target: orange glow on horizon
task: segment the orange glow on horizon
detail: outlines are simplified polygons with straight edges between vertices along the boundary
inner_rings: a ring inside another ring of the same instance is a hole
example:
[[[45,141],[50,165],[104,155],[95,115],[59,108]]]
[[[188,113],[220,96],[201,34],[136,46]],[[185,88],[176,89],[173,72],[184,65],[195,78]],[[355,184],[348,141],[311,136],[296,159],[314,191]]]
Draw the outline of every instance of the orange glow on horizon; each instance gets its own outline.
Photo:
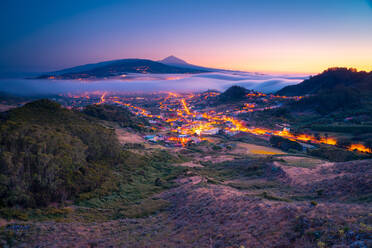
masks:
[[[355,68],[359,71],[372,71],[372,48],[371,43],[367,40],[360,40],[356,41],[352,38],[335,43],[328,40],[321,40],[314,42],[308,39],[300,38],[292,40],[283,39],[275,44],[270,41],[257,41],[249,46],[245,44],[238,44],[237,45],[235,40],[227,40],[225,44],[236,44],[228,49],[224,49],[220,47],[219,52],[216,52],[216,48],[206,45],[201,49],[191,49],[184,53],[177,54],[180,58],[185,59],[188,63],[213,68],[244,71],[250,72],[288,74],[318,74],[331,67],[340,67]],[[194,52],[203,50],[202,54]]]
[[[294,65],[286,64],[288,65],[277,65],[274,63],[263,64],[261,65],[257,64],[251,65],[248,63],[236,63],[232,62],[228,64],[225,63],[217,64],[214,63],[205,65],[205,67],[216,68],[216,69],[235,70],[245,72],[254,72],[268,74],[297,74],[302,76],[305,75],[315,75],[321,73],[329,68],[337,67],[344,68],[354,68],[358,71],[372,72],[372,63],[349,63],[347,62],[343,63],[339,62],[331,63],[318,63],[314,62],[304,66]],[[305,64],[300,62],[297,64]]]

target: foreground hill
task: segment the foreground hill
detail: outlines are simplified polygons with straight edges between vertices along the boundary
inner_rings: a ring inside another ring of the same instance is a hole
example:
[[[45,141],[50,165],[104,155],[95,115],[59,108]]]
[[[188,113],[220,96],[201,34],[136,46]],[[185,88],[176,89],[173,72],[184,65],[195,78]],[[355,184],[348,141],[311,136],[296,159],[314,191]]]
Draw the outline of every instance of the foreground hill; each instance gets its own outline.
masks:
[[[362,71],[358,73],[355,69],[339,68],[330,68],[322,73],[311,78],[306,80],[299,84],[285,87],[277,92],[278,95],[291,96],[299,96],[313,94],[318,94],[323,92],[336,90],[342,88],[346,88],[350,90],[365,91],[372,92],[372,72],[367,73]]]
[[[0,190],[0,206],[10,206],[19,205],[27,207],[44,206],[52,202],[63,201],[67,199],[73,199],[82,193],[94,190],[104,183],[110,174],[110,166],[107,161],[115,161],[119,159],[119,147],[114,132],[93,123],[81,114],[62,108],[59,104],[46,100],[40,100],[25,105],[25,106],[2,113],[0,125],[0,145],[1,149],[0,158],[0,175],[2,183]]]
[[[141,142],[135,143],[134,136],[145,135],[134,130],[133,126],[145,124],[127,110],[102,104],[89,106],[80,112],[66,109],[52,101],[40,100],[2,114],[0,124],[0,247],[216,247],[371,247],[371,241],[371,175],[372,169],[370,160],[335,163],[312,157],[296,149],[296,143],[288,147],[278,146],[288,152],[282,152],[269,146],[268,142],[251,135],[230,138],[222,135],[213,135],[213,143],[206,141],[181,147],[153,145]],[[241,99],[246,93],[245,88],[233,87],[224,95],[233,101]],[[124,129],[129,137],[119,146],[113,130]]]
[[[0,217],[3,213],[1,208],[18,206],[31,208],[48,206],[52,203],[63,203],[68,200],[79,201],[114,193],[118,190],[119,185],[126,185],[131,180],[131,175],[138,169],[145,175],[147,170],[151,168],[151,164],[156,159],[134,155],[121,149],[116,135],[113,129],[100,124],[99,120],[82,113],[66,109],[53,101],[45,100],[40,100],[26,104],[22,107],[1,113],[0,119]],[[116,117],[113,121],[118,122],[121,126],[134,128],[142,124],[142,120],[138,120],[126,110],[101,106],[90,106],[84,111],[89,115],[110,121],[113,111]],[[158,166],[154,171],[161,171],[162,166]],[[146,177],[150,180],[154,180],[150,175]],[[171,159],[167,157],[165,161]],[[142,168],[145,165],[147,169]]]
[[[168,202],[168,206],[162,211],[150,217],[124,218],[102,222],[95,221],[88,223],[63,221],[59,222],[36,222],[25,232],[19,232],[15,234],[17,245],[27,244],[36,247],[64,246],[91,247],[232,247],[370,247],[371,201],[371,181],[368,176],[371,172],[370,161],[361,161],[319,165],[315,168],[302,168],[280,162],[267,160],[259,162],[251,159],[242,159],[223,163],[206,165],[202,168],[188,171],[191,176],[176,180],[179,186],[156,196],[163,201]],[[141,208],[143,204],[138,204],[136,208]]]
[[[40,76],[39,78],[71,79],[88,78],[100,78],[120,76],[124,74],[131,73],[162,73],[166,74],[177,73],[198,73],[207,72],[206,70],[190,68],[182,68],[177,66],[164,64],[159,62],[154,61],[145,59],[124,59],[120,60],[116,60],[98,63],[75,67],[55,72]]]

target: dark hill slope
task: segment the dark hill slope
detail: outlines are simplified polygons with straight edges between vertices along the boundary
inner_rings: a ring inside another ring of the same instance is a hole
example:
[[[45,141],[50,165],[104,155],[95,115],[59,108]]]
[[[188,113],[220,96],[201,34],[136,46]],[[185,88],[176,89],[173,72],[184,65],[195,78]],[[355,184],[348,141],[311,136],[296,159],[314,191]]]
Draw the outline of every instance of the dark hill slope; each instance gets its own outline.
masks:
[[[247,93],[250,91],[245,88],[240,86],[234,86],[236,85],[229,87],[226,91],[219,95],[219,101],[224,103],[228,102],[232,102],[239,101],[244,99]]]
[[[243,87],[235,85],[233,85],[224,91],[224,92],[217,96],[217,98],[218,102],[222,104],[229,103],[234,103],[243,100],[247,99],[247,94],[251,94],[252,93],[254,94],[259,93],[253,90],[247,89]]]
[[[323,92],[332,91],[343,88],[367,93],[368,92],[372,92],[372,72],[358,72],[354,69],[340,68],[330,68],[322,73],[311,78],[306,80],[299,84],[285,87],[277,92],[278,95],[293,96],[298,96],[312,94],[318,94]]]
[[[128,127],[132,128],[136,130],[140,130],[144,129],[144,126],[149,125],[147,121],[143,118],[139,118],[133,114],[127,109],[121,107],[110,105],[103,104],[101,105],[90,105],[85,107],[83,111],[85,114],[102,120],[116,122],[122,127]]]
[[[358,72],[354,69],[338,68],[331,68],[316,76],[304,81],[298,85],[288,86],[277,92],[278,95],[293,96],[297,95],[298,96],[309,95],[298,102],[293,103],[290,107],[292,110],[309,111],[315,111],[323,115],[331,114],[338,114],[340,120],[346,117],[356,115],[365,116],[370,116],[371,112],[372,92],[372,72]]]
[[[115,164],[120,156],[120,148],[114,132],[99,125],[83,114],[62,108],[59,104],[48,100],[39,100],[1,114],[0,131],[0,206],[11,206],[18,205],[30,207],[47,205],[52,202],[58,202],[77,197],[81,193],[93,191],[107,181],[111,174],[111,164]]]

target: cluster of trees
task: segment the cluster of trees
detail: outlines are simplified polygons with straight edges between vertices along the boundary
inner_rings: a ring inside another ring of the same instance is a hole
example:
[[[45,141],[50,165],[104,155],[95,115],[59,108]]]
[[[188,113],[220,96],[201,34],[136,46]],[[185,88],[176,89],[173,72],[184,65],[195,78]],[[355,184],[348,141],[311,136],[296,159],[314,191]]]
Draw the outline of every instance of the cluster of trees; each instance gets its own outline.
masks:
[[[367,158],[367,156],[361,155],[359,155],[356,153],[339,148],[335,147],[321,146],[320,148],[314,149],[308,151],[308,154],[312,156],[321,158],[334,162],[342,162],[354,160]]]
[[[113,129],[104,127],[94,116],[112,121],[116,121],[128,124],[141,122],[128,112],[119,108],[104,106],[89,107],[91,117],[83,112],[65,109],[57,103],[47,100],[39,100],[0,114],[0,209],[7,209],[16,206],[31,208],[45,207],[52,203],[62,203],[69,199],[80,203],[92,201],[96,202],[123,201],[123,197],[129,200],[141,199],[159,189],[168,187],[173,176],[183,170],[167,164],[183,161],[181,157],[171,155],[165,151],[155,151],[150,154],[138,155],[122,148]],[[120,199],[111,196],[120,194]],[[126,120],[126,116],[131,119]],[[118,116],[114,117],[116,112]]]
[[[27,207],[45,206],[52,202],[59,202],[75,198],[80,194],[91,191],[97,188],[110,178],[112,165],[121,162],[120,147],[113,130],[108,129],[96,124],[83,114],[62,108],[59,104],[48,100],[40,100],[25,105],[25,106],[2,113],[0,123],[0,206],[12,206],[17,205]]]

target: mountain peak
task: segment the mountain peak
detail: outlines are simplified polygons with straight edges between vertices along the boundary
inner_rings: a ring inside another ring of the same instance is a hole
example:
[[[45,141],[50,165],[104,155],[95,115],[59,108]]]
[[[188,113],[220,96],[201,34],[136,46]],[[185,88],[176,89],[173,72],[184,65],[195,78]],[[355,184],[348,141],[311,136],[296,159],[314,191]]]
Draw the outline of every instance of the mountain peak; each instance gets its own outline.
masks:
[[[172,55],[167,57],[162,60],[158,61],[159,62],[165,64],[176,64],[185,65],[189,64],[185,61]]]

